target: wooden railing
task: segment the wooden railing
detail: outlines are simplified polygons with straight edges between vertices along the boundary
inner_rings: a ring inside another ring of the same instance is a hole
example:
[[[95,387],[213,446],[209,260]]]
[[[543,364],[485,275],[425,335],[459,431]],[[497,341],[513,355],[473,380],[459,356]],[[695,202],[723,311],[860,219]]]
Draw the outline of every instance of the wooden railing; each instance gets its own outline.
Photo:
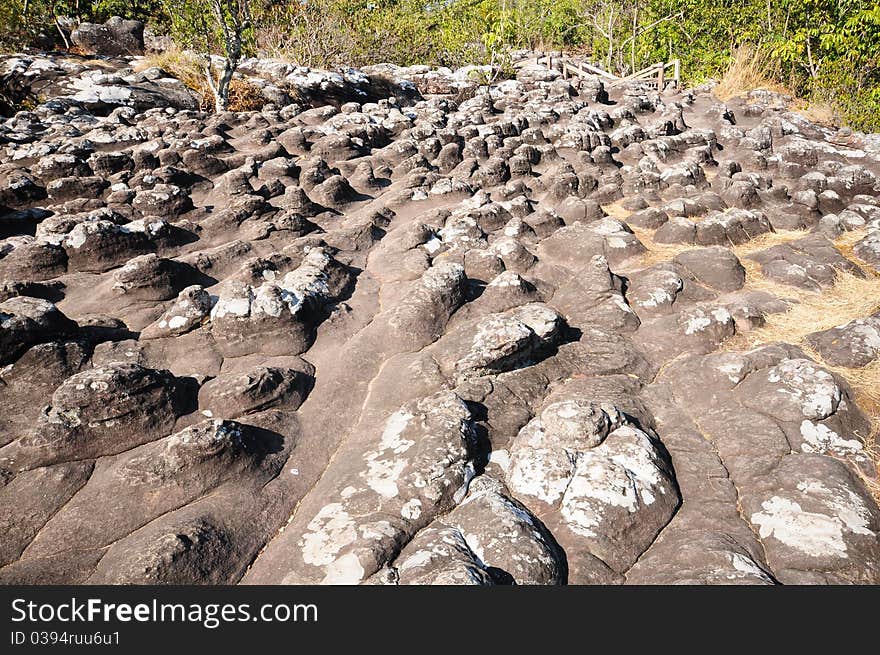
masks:
[[[548,68],[560,70],[564,79],[569,79],[574,77],[597,76],[604,78],[608,86],[616,86],[624,83],[642,81],[652,84],[659,90],[665,89],[667,83],[671,82],[677,89],[680,84],[680,59],[675,59],[669,62],[659,62],[627,76],[621,77],[585,62],[574,62],[561,53],[555,54],[538,54],[535,59],[537,65],[545,64]],[[671,70],[671,76],[666,72]]]

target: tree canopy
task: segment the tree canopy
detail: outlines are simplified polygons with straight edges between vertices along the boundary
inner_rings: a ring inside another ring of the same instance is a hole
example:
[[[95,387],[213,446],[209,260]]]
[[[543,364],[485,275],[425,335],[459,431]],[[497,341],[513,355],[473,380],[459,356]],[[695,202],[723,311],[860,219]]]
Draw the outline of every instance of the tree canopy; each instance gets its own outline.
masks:
[[[607,67],[624,73],[665,59],[680,58],[686,81],[694,83],[722,75],[740,48],[747,46],[762,53],[768,76],[801,97],[833,103],[846,121],[861,129],[880,129],[880,2],[871,0],[253,0],[253,30],[242,44],[242,52],[285,57],[305,65],[329,67],[383,62],[455,66],[501,60],[514,48],[564,49],[586,53]],[[114,14],[144,19],[159,31],[171,31],[181,44],[224,55],[225,43],[219,31],[198,33],[199,17],[209,12],[211,3],[191,0],[0,0],[0,18],[5,24],[7,47],[16,39],[53,32],[57,15],[98,22]]]

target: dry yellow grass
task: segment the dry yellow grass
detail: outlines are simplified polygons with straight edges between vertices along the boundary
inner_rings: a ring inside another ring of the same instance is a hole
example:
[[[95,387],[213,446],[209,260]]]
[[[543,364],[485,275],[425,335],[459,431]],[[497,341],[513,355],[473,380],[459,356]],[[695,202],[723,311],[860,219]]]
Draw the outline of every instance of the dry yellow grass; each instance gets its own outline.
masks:
[[[834,285],[818,293],[779,283],[764,277],[759,263],[748,258],[750,254],[803,237],[808,232],[779,230],[761,235],[746,243],[731,247],[746,269],[746,289],[768,292],[785,301],[789,308],[787,312],[765,315],[765,325],[752,331],[738,334],[725,345],[732,350],[746,350],[770,343],[783,342],[799,346],[818,363],[846,380],[853,389],[858,404],[871,420],[872,428],[870,435],[858,435],[865,444],[866,451],[876,464],[880,477],[880,360],[862,368],[851,368],[829,365],[820,354],[808,346],[805,340],[807,335],[880,312],[880,277],[863,265],[852,255],[852,248],[864,235],[864,230],[846,233],[834,242],[842,254],[862,268],[866,277],[859,277],[849,272],[839,271]],[[698,246],[681,244],[658,244],[653,241],[653,230],[631,228],[647,250],[638,261],[639,268],[670,260],[678,254]],[[616,203],[605,207],[606,213],[624,220],[629,213]],[[879,478],[865,478],[865,483],[880,503],[880,483]]]
[[[653,239],[653,230],[644,229],[630,226],[633,232],[646,248],[646,252],[642,254],[638,261],[639,266],[649,267],[659,263],[669,261],[677,255],[688,250],[698,247],[691,244],[675,244],[655,243]]]
[[[622,199],[617,201],[603,206],[605,213],[620,220],[625,220],[631,213],[630,211],[622,207]]]
[[[670,260],[680,253],[692,249],[705,247],[689,244],[678,244],[656,243],[653,238],[655,231],[630,225],[630,228],[646,248],[647,252],[643,254],[638,263],[645,267]],[[735,253],[741,259],[752,253],[808,235],[808,231],[800,230],[778,230],[760,235],[743,244],[735,245],[728,245]],[[624,222],[632,212],[622,207],[622,201],[618,201],[602,207],[606,214]],[[853,246],[859,238],[843,237],[851,239]],[[702,217],[693,217],[694,222],[699,221]]]
[[[176,48],[142,58],[135,66],[135,70],[144,70],[151,67],[159,67],[180,81],[197,95],[201,111],[212,111],[214,106],[212,92],[205,78],[200,58],[193,53],[180,50]],[[236,77],[231,81],[229,89],[229,111],[259,111],[268,101],[263,97],[259,87],[249,80]]]
[[[774,64],[766,51],[754,46],[742,46],[737,51],[734,59],[713,91],[718,100],[726,101],[738,96],[743,96],[756,89],[764,89],[792,97],[787,109],[803,116],[813,123],[833,128],[839,126],[841,121],[839,113],[827,101],[798,98],[792,90],[775,80],[772,73]]]
[[[153,67],[159,67],[180,81],[198,96],[201,110],[208,111],[214,106],[211,91],[204,76],[199,58],[194,54],[174,48],[161,53],[145,56],[136,63],[135,70],[140,71]]]
[[[764,51],[752,46],[742,46],[736,52],[734,59],[713,91],[714,95],[720,100],[725,101],[737,96],[744,95],[755,89],[765,89],[787,95],[791,95],[790,91],[774,80],[771,75],[771,61]]]
[[[766,326],[738,336],[731,345],[749,347],[780,341],[805,347],[821,363],[821,356],[806,346],[805,338],[808,334],[841,325],[855,319],[869,316],[880,310],[880,278],[867,267],[860,267],[865,276],[861,277],[845,271],[838,271],[834,285],[818,293],[778,283],[763,276],[758,263],[744,256],[777,243],[796,238],[803,232],[779,232],[752,241],[735,249],[746,270],[746,284],[749,289],[766,291],[786,300],[790,309],[784,313],[766,315]],[[880,422],[880,361],[860,369],[847,369],[822,363],[845,377],[866,403],[864,408],[872,413],[876,420]],[[857,265],[859,260],[851,256],[852,245],[864,236],[864,231],[845,233],[834,244]]]
[[[873,425],[874,429],[871,436],[865,440],[865,451],[871,459],[877,465],[878,477],[872,478],[860,473],[861,478],[878,503],[880,505],[880,432],[877,428],[878,422],[875,418]]]
[[[844,233],[834,241],[835,245],[842,255],[861,268],[864,273],[870,277],[880,277],[877,271],[871,267],[865,265],[865,262],[858,258],[854,253],[854,246],[865,237],[867,233],[865,229],[861,229]]]
[[[760,275],[759,267],[748,265],[747,270],[747,283],[749,289],[767,290],[785,298],[789,308],[786,312],[765,316],[766,324],[762,327],[739,336],[748,347],[779,341],[802,345],[807,334],[832,328],[858,318],[864,318],[880,310],[880,279],[873,277],[862,278],[847,272],[839,271],[834,285],[818,293],[759,279]],[[876,392],[880,395],[880,378]]]
[[[871,420],[871,434],[859,436],[865,444],[866,451],[877,466],[878,478],[865,478],[865,482],[880,503],[880,416],[880,360],[861,368],[851,368],[831,365],[806,343],[806,335],[841,325],[858,318],[863,318],[880,311],[880,277],[871,274],[861,277],[842,271],[838,272],[834,286],[816,293],[780,284],[764,278],[757,263],[752,260],[742,259],[747,272],[748,289],[763,290],[785,299],[789,307],[788,312],[765,315],[765,325],[749,332],[737,334],[726,346],[735,350],[751,349],[768,343],[783,342],[799,346],[812,358],[824,367],[846,380],[854,391],[857,403]],[[846,235],[841,239],[845,243],[857,240],[853,235]]]
[[[694,248],[694,245],[678,244],[655,244],[653,240],[653,230],[630,226],[630,228],[647,250],[637,261],[638,267],[646,267],[669,260],[681,252]],[[632,212],[622,207],[621,201],[602,206],[606,214],[624,222]]]
[[[259,111],[266,104],[267,100],[262,94],[261,89],[255,84],[246,79],[241,79],[235,78],[231,80],[229,90],[229,110],[234,112],[255,111]]]
[[[791,104],[789,108],[793,111],[800,114],[813,123],[831,128],[835,128],[840,125],[841,121],[839,113],[830,103],[823,101],[813,101],[801,99],[795,99]]]
[[[780,229],[762,234],[744,243],[732,247],[737,256],[741,258],[769,248],[774,246],[779,245],[807,236],[809,232],[805,230],[784,230]]]
[[[697,249],[705,247],[689,244],[678,244],[656,243],[653,239],[653,230],[638,228],[630,227],[648,251],[639,259],[639,264],[646,267],[670,260],[677,255],[688,250]],[[748,272],[750,267],[749,263],[743,259],[753,253],[806,236],[809,232],[798,230],[780,230],[760,235],[743,244],[733,245],[727,245],[742,261]]]

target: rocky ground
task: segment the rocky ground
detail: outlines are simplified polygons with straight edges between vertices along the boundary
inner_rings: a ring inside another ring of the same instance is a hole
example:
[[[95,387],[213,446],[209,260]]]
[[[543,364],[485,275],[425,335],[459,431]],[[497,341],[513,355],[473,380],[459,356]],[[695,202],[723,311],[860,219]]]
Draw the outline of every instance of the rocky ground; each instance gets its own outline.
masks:
[[[22,55],[0,61],[4,83],[34,103],[0,123],[0,581],[6,583],[368,583],[373,584],[880,583],[880,510],[870,492],[878,474],[868,446],[872,418],[841,370],[869,370],[880,356],[880,312],[808,335],[806,344],[769,343],[751,348],[745,338],[806,294],[834,296],[839,275],[870,282],[880,271],[880,142],[874,137],[831,132],[789,111],[783,97],[760,90],[724,105],[707,88],[659,93],[646,87],[605,88],[598,79],[567,81],[543,67],[523,66],[515,79],[477,89],[465,72],[382,66],[336,74],[251,59],[242,67],[273,101],[259,112],[202,114],[188,89],[159,69],[131,70],[138,60]]]

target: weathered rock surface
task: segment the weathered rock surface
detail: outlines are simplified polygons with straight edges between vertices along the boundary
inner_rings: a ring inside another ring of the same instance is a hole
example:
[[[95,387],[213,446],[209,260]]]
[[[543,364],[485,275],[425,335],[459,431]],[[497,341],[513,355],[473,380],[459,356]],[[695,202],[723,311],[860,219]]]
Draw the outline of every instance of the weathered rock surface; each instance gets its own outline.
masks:
[[[140,55],[144,53],[144,23],[136,20],[125,20],[118,16],[114,16],[103,24],[81,23],[71,34],[71,41],[85,54],[94,54],[115,56],[126,55]]]
[[[856,319],[846,324],[808,335],[807,340],[810,345],[819,352],[826,361],[833,365],[854,368],[864,367],[877,360],[880,355],[880,313],[863,319]]]
[[[880,160],[868,137],[841,142],[792,112],[770,91],[720,104],[707,89],[661,91],[637,84],[606,89],[600,79],[570,79],[529,61],[513,79],[479,87],[472,71],[379,65],[364,70],[316,71],[280,61],[247,59],[239,72],[259,87],[267,103],[258,111],[205,114],[183,83],[127,57],[143,49],[142,27],[117,19],[77,29],[74,42],[103,59],[28,54],[0,59],[0,87],[24,89],[39,102],[0,121],[0,562],[0,583],[179,584],[745,584],[880,583],[880,510],[870,492],[879,476],[868,439],[877,423],[847,380],[870,376],[880,354],[880,319],[875,309],[793,344],[773,343],[748,349],[743,338],[811,294],[834,294],[844,272],[870,286],[880,265]]]

